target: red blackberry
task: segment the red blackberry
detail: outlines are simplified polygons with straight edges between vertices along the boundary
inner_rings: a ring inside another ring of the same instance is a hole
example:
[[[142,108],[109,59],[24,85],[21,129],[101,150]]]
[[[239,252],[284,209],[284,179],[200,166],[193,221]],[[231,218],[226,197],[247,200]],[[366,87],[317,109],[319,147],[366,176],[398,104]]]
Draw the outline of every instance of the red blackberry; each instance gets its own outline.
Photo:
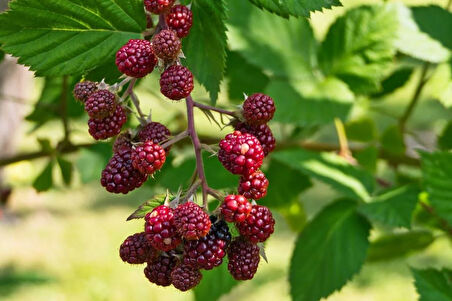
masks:
[[[230,244],[231,236],[227,225],[223,220],[216,222],[216,217],[211,217],[212,225],[208,235],[197,240],[185,241],[184,246],[184,264],[197,268],[209,270],[220,265],[226,253],[227,246]]]
[[[155,14],[160,14],[165,12],[169,10],[173,4],[174,4],[175,0],[144,0],[144,3],[146,10]]]
[[[152,247],[149,241],[147,240],[145,232],[140,232],[142,233],[137,233],[130,236],[121,244],[119,253],[122,260],[125,262],[132,264],[141,264],[152,260],[157,254],[156,250]]]
[[[144,174],[150,175],[157,171],[161,169],[166,160],[165,150],[161,148],[160,144],[156,144],[151,141],[146,141],[135,146],[132,150],[132,163],[134,167]]]
[[[116,103],[116,95],[107,90],[100,90],[95,92],[88,97],[85,103],[85,110],[91,118],[96,119],[102,119],[110,116],[115,113]]]
[[[274,102],[272,98],[264,94],[257,93],[248,97],[245,101],[243,105],[243,115],[246,120],[248,124],[257,125],[264,124],[270,121],[273,117],[275,111],[275,107]]]
[[[174,225],[174,214],[173,210],[169,207],[164,205],[160,205],[152,210],[152,212],[148,213],[145,218],[146,222],[145,227],[145,231],[149,240],[154,248],[164,251],[169,251],[176,248],[181,242],[181,239],[177,232],[176,228]]]
[[[194,87],[193,82],[193,76],[189,69],[183,66],[177,65],[172,65],[162,73],[160,80],[161,93],[167,97],[173,100],[179,100],[185,98],[189,96]]]
[[[151,141],[155,143],[155,144],[159,144],[166,140],[168,140],[171,135],[171,133],[167,127],[160,123],[156,122],[150,122],[141,129],[138,133],[138,138],[140,142]],[[168,153],[171,147],[172,146],[170,146],[165,149],[166,153]]]
[[[238,230],[241,235],[247,238],[254,243],[263,242],[274,232],[274,228],[275,220],[274,221],[271,211],[267,207],[259,205],[254,205],[249,215],[244,222],[238,223],[236,225]]]
[[[117,135],[121,132],[121,128],[127,120],[127,116],[123,108],[118,104],[114,113],[112,116],[101,119],[89,119],[88,122],[89,132],[93,138],[97,140],[101,140],[109,138]]]
[[[131,149],[122,149],[122,150],[114,154],[103,171],[101,177],[101,185],[106,188],[107,191],[114,193],[121,193],[125,194],[141,186],[146,180],[147,176],[141,173],[132,166],[131,153]]]
[[[174,287],[182,291],[186,291],[198,285],[202,279],[202,275],[198,269],[182,264],[178,264],[171,274],[172,283]]]
[[[187,7],[182,5],[175,5],[167,16],[166,19],[168,25],[170,29],[174,30],[177,34],[179,38],[183,38],[189,34],[192,24],[192,14],[191,10]]]
[[[265,175],[262,171],[259,170],[254,173],[250,175],[241,177],[238,188],[238,192],[248,199],[252,199],[257,200],[266,196],[267,192],[267,188],[269,184],[269,182]]]
[[[234,131],[233,133],[229,134],[219,143],[220,149],[218,155],[219,160],[227,170],[234,174],[238,174],[245,175],[253,173],[262,165],[264,154],[262,147],[256,137],[246,133],[242,133],[239,131]]]
[[[120,72],[127,75],[132,77],[139,78],[143,77],[152,72],[154,68],[157,63],[157,59],[152,50],[151,44],[149,41],[140,39],[132,39],[119,50],[116,54],[116,60],[115,62]]]
[[[244,123],[240,123],[235,126],[235,129],[243,133],[248,133],[256,137],[260,142],[264,152],[265,156],[274,150],[276,142],[272,132],[269,126],[265,124],[255,126]]]
[[[238,236],[230,245],[228,251],[228,257],[229,261],[228,265],[228,269],[232,276],[237,280],[249,280],[253,278],[257,270],[259,263],[260,259],[259,248],[258,246]]]
[[[132,147],[132,145],[131,140],[132,140],[131,136],[129,132],[125,132],[117,136],[116,140],[114,141],[113,148],[113,152],[118,152],[124,149],[131,149]]]
[[[175,267],[178,261],[176,257],[169,255],[163,254],[158,257],[154,260],[148,263],[145,269],[144,268],[144,273],[146,277],[150,282],[160,286],[168,286],[172,284],[172,279],[171,274]]]
[[[220,207],[221,213],[224,219],[228,222],[243,222],[248,215],[251,211],[252,207],[251,203],[242,195],[227,195],[224,200]]]
[[[75,99],[84,103],[90,95],[97,91],[98,90],[97,83],[89,81],[78,82],[74,87],[73,94]]]
[[[152,42],[152,48],[156,56],[166,62],[170,62],[177,58],[182,46],[181,42],[175,31],[168,29],[161,31],[153,37]]]
[[[211,226],[211,222],[207,213],[198,205],[192,202],[187,202],[179,205],[174,211],[174,223],[176,227],[179,234],[184,238],[188,240],[195,240],[200,238],[206,236],[209,231]]]

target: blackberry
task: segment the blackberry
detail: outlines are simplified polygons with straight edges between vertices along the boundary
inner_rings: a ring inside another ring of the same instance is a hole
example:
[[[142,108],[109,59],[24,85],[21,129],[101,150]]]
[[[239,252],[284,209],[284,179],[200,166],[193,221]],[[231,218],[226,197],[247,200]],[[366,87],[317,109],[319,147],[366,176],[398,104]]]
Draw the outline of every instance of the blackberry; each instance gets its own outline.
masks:
[[[161,31],[153,37],[152,42],[152,48],[155,55],[159,58],[166,62],[170,62],[177,58],[182,46],[182,45],[180,40],[175,31],[168,29]]]
[[[127,116],[123,108],[118,104],[114,113],[112,116],[101,119],[92,119],[92,118],[88,120],[89,133],[94,139],[99,140],[107,139],[114,136],[118,135],[121,131],[122,127],[127,120]]]
[[[132,145],[131,140],[132,140],[131,136],[129,132],[125,132],[117,136],[116,140],[114,141],[113,148],[113,152],[118,152],[124,149],[131,149],[132,147]]]
[[[198,269],[182,264],[180,264],[172,271],[171,276],[173,286],[181,291],[186,291],[198,285],[202,279],[202,275]]]
[[[227,170],[234,174],[248,175],[253,173],[263,164],[264,153],[260,144],[256,137],[246,133],[242,133],[239,131],[234,131],[233,133],[229,134],[219,143],[220,149],[218,153],[218,157],[220,161]]]
[[[172,7],[170,12],[166,18],[167,23],[170,29],[174,30],[177,34],[179,38],[183,38],[189,34],[192,24],[192,14],[191,10],[187,7],[182,5],[176,5]]]
[[[84,103],[90,95],[97,91],[98,89],[97,84],[96,82],[88,81],[78,82],[74,87],[73,94],[75,99]]]
[[[252,207],[251,203],[242,195],[227,195],[224,200],[220,207],[220,210],[223,217],[227,222],[243,222],[251,211]]]
[[[258,246],[240,237],[238,237],[233,241],[229,247],[228,252],[228,269],[232,276],[237,280],[249,280],[253,278],[257,270],[259,263],[260,259],[259,248]]]
[[[116,54],[116,58],[115,62],[120,72],[127,75],[131,77],[139,78],[143,77],[152,72],[154,68],[157,63],[157,59],[153,52],[150,41],[139,39],[131,39],[128,43],[123,46]]]
[[[154,260],[148,263],[145,269],[144,268],[144,273],[146,277],[150,282],[163,287],[168,286],[172,284],[172,279],[171,274],[177,264],[177,258],[170,255],[162,254]]]
[[[168,140],[170,138],[171,134],[171,133],[167,127],[160,123],[156,122],[151,122],[147,124],[138,132],[137,136],[140,142],[150,141],[154,142],[156,144],[160,144],[164,141]],[[171,147],[170,145],[169,147],[165,148],[166,153],[168,153]]]
[[[116,95],[107,90],[100,90],[95,92],[88,97],[85,103],[85,110],[91,118],[96,119],[102,119],[111,116],[115,113],[116,105]]]
[[[274,221],[271,211],[267,207],[259,205],[254,205],[250,213],[246,219],[242,222],[236,224],[238,230],[241,235],[249,239],[253,243],[263,242],[274,232],[274,228],[275,220]]]
[[[157,254],[156,250],[152,247],[149,241],[148,241],[144,232],[140,232],[142,233],[137,233],[130,236],[121,244],[119,253],[122,260],[125,262],[132,264],[141,264],[152,260]]]
[[[141,143],[133,147],[132,152],[132,163],[134,167],[144,174],[151,175],[157,171],[161,169],[166,160],[165,150],[161,148],[159,144],[155,144],[151,141],[146,141],[148,142]]]
[[[246,176],[242,176],[239,182],[238,192],[248,199],[252,199],[257,200],[266,196],[267,192],[267,188],[269,184],[269,182],[265,175],[262,171],[259,170],[254,173],[250,175]]]
[[[174,211],[169,207],[164,205],[160,205],[152,210],[152,212],[148,213],[145,218],[145,230],[147,237],[150,241],[153,247],[159,250],[165,251],[169,251],[176,248],[181,242],[181,239],[177,232],[176,228],[174,225]]]
[[[141,173],[132,166],[131,153],[131,149],[122,149],[122,150],[114,154],[103,171],[101,177],[101,185],[106,188],[107,191],[114,193],[121,193],[125,194],[141,186],[146,180],[147,176]]]
[[[152,13],[157,14],[161,14],[166,12],[171,8],[175,1],[176,0],[144,0],[144,3],[146,10]]]
[[[243,133],[247,133],[252,135],[256,137],[260,142],[264,152],[265,156],[266,156],[275,149],[276,141],[271,130],[269,126],[265,124],[255,126],[244,123],[238,123],[235,127],[235,129]]]
[[[243,115],[248,124],[255,125],[259,125],[264,124],[268,122],[273,118],[275,111],[275,106],[274,102],[272,98],[264,94],[260,93],[256,93],[248,97],[245,101],[243,105]]]
[[[174,211],[174,223],[179,234],[184,238],[188,240],[195,240],[200,238],[206,236],[209,231],[211,226],[211,222],[207,213],[198,205],[193,202],[187,202],[179,205]]]
[[[162,73],[160,80],[161,93],[167,97],[173,100],[179,100],[188,97],[192,91],[194,87],[193,80],[193,76],[189,69],[183,66],[177,65],[172,65]]]

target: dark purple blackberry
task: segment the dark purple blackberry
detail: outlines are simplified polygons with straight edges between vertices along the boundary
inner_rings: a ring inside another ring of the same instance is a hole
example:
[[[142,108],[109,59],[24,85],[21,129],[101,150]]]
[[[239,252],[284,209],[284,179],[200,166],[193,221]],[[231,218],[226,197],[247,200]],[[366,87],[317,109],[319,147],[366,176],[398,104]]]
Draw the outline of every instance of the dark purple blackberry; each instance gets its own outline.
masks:
[[[98,89],[97,84],[96,82],[86,81],[85,81],[77,83],[74,87],[73,94],[75,99],[79,101],[84,103],[90,95],[97,91]]]
[[[166,62],[170,62],[176,59],[180,52],[182,45],[180,40],[175,31],[168,29],[161,31],[153,37],[152,42],[152,48],[155,55],[159,58]]]
[[[249,280],[253,278],[258,268],[259,263],[260,259],[259,248],[258,246],[246,240],[241,237],[237,237],[230,245],[228,251],[228,269],[232,276],[237,280]]]
[[[162,254],[154,260],[148,263],[145,269],[144,268],[144,273],[147,279],[151,282],[157,285],[162,286],[168,286],[172,284],[171,274],[175,267],[178,261],[176,257],[166,254]]]
[[[181,291],[186,291],[198,285],[202,278],[202,275],[198,269],[183,264],[179,264],[172,272],[171,277],[173,286]]]
[[[121,244],[119,253],[122,260],[125,262],[132,264],[141,264],[150,261],[157,256],[157,252],[152,246],[146,237],[145,231],[140,233],[136,233],[130,236]]]
[[[99,140],[107,139],[113,137],[117,135],[121,132],[122,127],[127,120],[127,116],[123,108],[117,104],[115,112],[112,116],[101,119],[100,120],[96,119],[92,119],[92,118],[88,120],[89,133],[94,139]]]

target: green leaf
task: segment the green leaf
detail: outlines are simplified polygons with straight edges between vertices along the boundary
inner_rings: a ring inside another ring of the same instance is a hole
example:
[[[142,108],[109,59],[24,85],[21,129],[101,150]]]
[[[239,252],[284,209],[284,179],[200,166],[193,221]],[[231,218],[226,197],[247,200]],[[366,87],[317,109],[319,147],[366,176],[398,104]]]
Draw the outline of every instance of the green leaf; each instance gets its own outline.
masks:
[[[203,276],[202,280],[198,286],[193,289],[196,301],[203,301],[207,300],[211,301],[215,301],[220,299],[220,297],[230,292],[234,286],[236,286],[239,282],[233,279],[229,273],[227,269],[227,262],[225,262],[217,268],[209,271],[202,271]]]
[[[300,193],[312,186],[312,184],[309,178],[298,170],[291,167],[291,166],[276,160],[272,160],[268,169],[265,173],[267,178],[269,181],[267,196],[259,201],[259,203],[268,207],[274,208],[289,207]]]
[[[228,91],[229,99],[242,103],[244,99],[244,93],[248,95],[261,91],[263,91],[269,82],[268,76],[263,73],[262,69],[250,64],[237,52],[228,52],[227,58],[227,68],[226,75],[228,79]]]
[[[296,232],[300,232],[304,227],[306,224],[307,220],[307,216],[306,212],[302,203],[298,201],[293,201],[290,205],[283,208],[279,208],[278,212],[282,215],[292,231]]]
[[[4,50],[19,58],[20,63],[30,67],[39,76],[54,76],[76,74],[81,74],[98,66],[108,61],[114,62],[113,58],[117,50],[130,39],[140,38],[146,22],[142,0],[108,0],[90,1],[74,0],[70,1],[54,0],[19,0],[10,2],[10,10],[0,15],[0,41]]]
[[[440,148],[444,150],[448,150],[452,149],[452,121],[449,121],[449,122],[443,130],[441,134],[438,139],[438,144]]]
[[[363,149],[355,152],[353,154],[355,158],[358,162],[360,166],[372,173],[376,171],[378,158],[378,149],[374,146],[370,146],[368,147]]]
[[[311,12],[317,11],[321,11],[326,8],[326,9],[330,9],[334,6],[341,6],[340,0],[282,0],[278,1],[270,0],[248,0],[252,3],[259,7],[281,16],[286,17],[292,16],[297,17],[309,17]]]
[[[73,163],[61,157],[57,157],[57,161],[61,171],[62,176],[64,183],[68,186],[71,184],[73,171]]]
[[[353,94],[344,83],[336,79],[328,78],[312,87],[299,84],[295,85],[288,82],[280,80],[272,80],[266,90],[266,93],[270,95],[275,101],[277,108],[274,119],[275,121],[303,126],[310,126],[321,125],[332,122],[335,118],[346,119],[347,116],[354,102],[354,98]]]
[[[449,62],[443,63],[438,65],[429,79],[429,83],[428,87],[429,91],[433,97],[439,101],[444,107],[448,109],[452,108],[452,58]]]
[[[410,228],[411,225],[412,215],[418,201],[419,189],[415,186],[404,186],[387,191],[378,196],[374,197],[371,203],[362,204],[358,210],[371,220],[393,227],[403,227]]]
[[[402,133],[399,126],[398,125],[394,125],[389,127],[383,132],[381,139],[381,143],[384,150],[391,154],[395,155],[399,155],[404,154],[406,149]]]
[[[361,268],[365,260],[367,251],[369,245],[368,238],[370,226],[366,219],[359,215],[356,211],[356,203],[351,201],[343,200],[335,202],[324,209],[307,225],[297,239],[291,262],[289,278],[291,296],[294,301],[316,301],[328,296],[335,291],[343,287]]]
[[[99,181],[101,173],[110,159],[112,151],[112,146],[108,143],[98,143],[88,148],[84,148],[79,152],[79,156],[76,162],[76,166],[81,176],[82,183],[88,183],[92,181]]]
[[[375,140],[377,136],[377,129],[374,120],[368,117],[352,120],[346,123],[345,126],[347,138],[354,141],[369,142]]]
[[[371,174],[357,168],[349,163],[344,159],[333,153],[317,153],[308,151],[301,149],[277,152],[273,154],[273,158],[290,166],[309,176],[313,177],[330,185],[335,189],[344,195],[354,199],[366,201],[370,200],[369,193],[373,190],[374,184],[374,180]]]
[[[319,53],[319,64],[321,68],[326,75],[332,75],[338,77],[349,85],[350,89],[359,94],[365,94],[371,92],[375,92],[379,91],[380,81],[384,78],[395,53],[394,42],[397,25],[397,20],[394,11],[382,5],[376,5],[374,6],[363,6],[349,10],[344,16],[338,18],[329,30],[327,35],[321,46]]]
[[[452,28],[452,13],[444,8],[434,5],[429,6],[411,7],[412,12],[415,20],[421,30],[440,42],[447,48],[452,49],[452,36],[450,32],[450,28]]]
[[[54,160],[52,159],[51,159],[40,174],[38,176],[33,183],[33,187],[39,192],[47,191],[48,190],[52,187],[53,183],[53,177],[52,173],[54,164]]]
[[[147,213],[151,212],[153,209],[163,204],[168,196],[167,194],[160,194],[155,196],[151,199],[145,202],[136,209],[127,219],[127,221],[129,221],[133,219],[140,219],[145,217]]]
[[[399,27],[398,25],[397,38],[395,44],[398,50],[403,53],[418,59],[434,63],[442,62],[447,60],[449,56],[449,51],[438,42],[425,33],[419,30],[419,28],[413,18],[411,10],[403,4],[398,2],[389,4],[388,7],[394,10],[398,17]]]
[[[381,97],[392,93],[398,89],[406,84],[410,78],[413,72],[413,68],[408,67],[405,67],[397,69],[386,78],[382,81],[381,86],[382,86],[381,90],[373,95],[373,97]]]
[[[407,255],[414,252],[423,250],[436,240],[435,239],[432,233],[428,231],[417,230],[403,233],[396,233],[379,237],[379,238],[372,242],[369,249],[367,259],[368,262],[385,261]]]
[[[224,0],[210,1],[212,0],[193,0],[191,8],[194,20],[189,37],[185,38],[183,51],[187,58],[186,63],[196,78],[209,92],[212,103],[216,102],[220,88],[220,84],[223,78],[226,64],[226,47],[227,43],[226,30],[226,12]]]
[[[411,270],[414,276],[415,280],[415,286],[417,291],[420,296],[419,301],[452,301],[452,271],[447,269],[438,270],[432,269],[427,269],[421,270],[412,268]]]
[[[423,183],[425,188],[428,193],[428,200],[438,215],[445,219],[450,224],[452,224],[452,152],[436,152],[434,153],[420,152],[423,177]]]

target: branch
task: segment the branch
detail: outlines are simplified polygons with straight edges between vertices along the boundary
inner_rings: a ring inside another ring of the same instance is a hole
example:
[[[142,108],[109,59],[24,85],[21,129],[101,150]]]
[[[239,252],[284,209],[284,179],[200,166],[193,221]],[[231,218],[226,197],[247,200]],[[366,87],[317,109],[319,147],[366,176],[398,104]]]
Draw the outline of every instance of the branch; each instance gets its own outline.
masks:
[[[189,136],[189,132],[187,130],[178,134],[160,146],[164,149],[172,145]]]
[[[238,117],[236,112],[230,111],[223,109],[211,106],[196,102],[193,102],[194,106],[199,108],[201,109],[213,111],[223,114],[229,115],[233,117]]]

